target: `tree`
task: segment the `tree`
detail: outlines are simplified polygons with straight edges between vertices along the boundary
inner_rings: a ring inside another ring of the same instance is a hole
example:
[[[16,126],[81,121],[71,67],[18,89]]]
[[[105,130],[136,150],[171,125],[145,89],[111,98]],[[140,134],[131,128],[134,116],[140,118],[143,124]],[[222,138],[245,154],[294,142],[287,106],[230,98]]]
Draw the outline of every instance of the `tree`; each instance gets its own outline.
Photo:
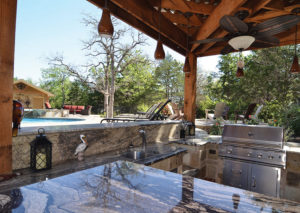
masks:
[[[68,98],[69,93],[69,89],[71,84],[67,70],[62,67],[56,67],[51,67],[46,69],[42,69],[41,71],[42,79],[43,79],[40,83],[41,88],[51,92],[52,93],[56,95],[50,99],[54,108],[62,108]]]
[[[50,62],[55,65],[62,66],[73,76],[79,80],[88,87],[101,93],[104,95],[104,106],[107,117],[113,117],[115,94],[117,88],[116,81],[116,76],[124,71],[129,64],[137,63],[139,58],[134,57],[134,52],[140,45],[144,45],[146,41],[140,32],[136,33],[125,27],[119,28],[115,27],[115,32],[111,38],[106,38],[98,36],[97,28],[99,20],[88,15],[84,20],[85,25],[91,28],[92,31],[90,40],[84,41],[84,50],[88,53],[85,55],[89,58],[89,62],[86,65],[78,67],[71,64],[67,64],[64,60],[62,56],[57,56],[51,59]],[[115,19],[113,19],[114,26],[120,26],[120,23]],[[127,42],[123,43],[126,37]]]
[[[281,113],[285,111],[286,107],[298,101],[300,97],[299,93],[300,89],[299,85],[300,81],[298,75],[291,75],[289,72],[293,57],[293,50],[288,46],[271,48],[254,51],[249,55],[244,57],[245,63],[244,72],[245,76],[242,78],[237,78],[235,75],[237,67],[237,60],[238,58],[236,54],[230,54],[222,56],[219,65],[220,73],[209,76],[206,91],[210,98],[215,101],[223,101],[227,102],[232,110],[239,110],[244,109],[249,103],[254,102],[265,105],[261,114],[265,119],[278,117]]]
[[[171,98],[171,99],[181,103],[183,101],[184,91],[184,75],[182,70],[183,68],[183,64],[174,59],[170,54],[167,54],[164,60],[161,61],[155,71],[155,77],[157,80],[158,85],[159,85],[163,88],[165,97],[167,98]]]
[[[134,57],[138,59],[139,63],[132,63],[127,66],[122,73],[117,76],[117,84],[119,85],[119,89],[116,93],[116,102],[118,103],[119,107],[123,112],[129,112],[134,113],[138,110],[144,110],[137,107],[144,106],[148,106],[154,103],[152,101],[159,101],[162,97],[158,91],[159,87],[153,75],[154,68],[150,60],[146,57],[140,54],[140,52],[136,52]],[[130,59],[126,58],[125,57],[125,61]]]

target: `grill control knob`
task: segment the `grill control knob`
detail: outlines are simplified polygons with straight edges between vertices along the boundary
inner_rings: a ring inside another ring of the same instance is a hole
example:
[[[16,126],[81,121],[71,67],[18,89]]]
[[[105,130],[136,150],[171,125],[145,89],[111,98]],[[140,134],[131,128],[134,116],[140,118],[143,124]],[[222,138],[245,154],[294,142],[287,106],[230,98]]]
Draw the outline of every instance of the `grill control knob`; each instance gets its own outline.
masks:
[[[231,154],[232,152],[232,150],[229,150],[228,149],[227,154]]]
[[[261,157],[262,159],[262,154],[260,154],[256,156],[260,159]]]
[[[250,152],[246,155],[249,157],[250,157],[252,153]]]
[[[274,157],[270,155],[270,156],[267,157],[272,160]]]

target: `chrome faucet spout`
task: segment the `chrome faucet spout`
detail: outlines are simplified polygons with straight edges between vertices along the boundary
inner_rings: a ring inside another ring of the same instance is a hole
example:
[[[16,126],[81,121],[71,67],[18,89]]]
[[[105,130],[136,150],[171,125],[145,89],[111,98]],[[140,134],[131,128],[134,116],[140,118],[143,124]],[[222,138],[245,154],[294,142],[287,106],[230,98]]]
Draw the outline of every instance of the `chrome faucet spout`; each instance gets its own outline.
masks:
[[[139,130],[140,135],[141,133],[142,141],[142,147],[143,151],[146,151],[147,146],[146,135],[146,131],[144,130]]]

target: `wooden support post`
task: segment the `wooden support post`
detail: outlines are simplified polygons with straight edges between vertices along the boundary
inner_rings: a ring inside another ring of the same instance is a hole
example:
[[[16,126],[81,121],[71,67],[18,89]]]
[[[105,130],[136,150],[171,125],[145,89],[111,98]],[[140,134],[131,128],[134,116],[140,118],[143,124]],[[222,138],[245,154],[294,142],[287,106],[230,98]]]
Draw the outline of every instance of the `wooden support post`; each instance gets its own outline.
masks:
[[[197,69],[197,58],[195,54],[191,53],[189,53],[189,60],[191,71],[190,73],[186,74],[185,73],[185,78],[184,97],[184,116],[185,120],[193,122],[195,125],[196,111],[196,89]]]
[[[16,16],[17,4],[17,0],[1,0],[0,3],[0,81],[1,79],[0,88],[0,174],[12,174],[12,124],[13,82],[14,55],[15,34]]]

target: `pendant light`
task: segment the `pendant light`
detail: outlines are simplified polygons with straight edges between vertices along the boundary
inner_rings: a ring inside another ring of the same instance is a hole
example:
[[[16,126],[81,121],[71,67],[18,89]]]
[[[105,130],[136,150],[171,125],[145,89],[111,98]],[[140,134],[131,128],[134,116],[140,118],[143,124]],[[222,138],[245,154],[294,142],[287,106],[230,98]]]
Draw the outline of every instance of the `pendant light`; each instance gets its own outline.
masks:
[[[290,71],[291,74],[295,74],[300,73],[299,62],[298,63],[297,50],[297,24],[296,26],[295,39],[294,52],[295,50],[294,55],[294,57],[292,65]],[[296,8],[291,12],[295,12],[296,14],[300,12],[300,8]]]
[[[190,73],[191,71],[189,60],[189,53],[188,49],[189,37],[189,31],[190,25],[189,21],[190,23],[190,18],[192,15],[193,14],[188,12],[183,15],[188,19],[188,25],[187,40],[187,51],[184,65],[183,70],[184,73]]]
[[[242,50],[240,50],[239,54],[239,58],[237,64],[237,68],[236,77],[237,77],[239,78],[244,76],[243,67],[244,69],[244,63],[242,54]]]
[[[156,49],[154,54],[154,58],[157,60],[163,60],[165,58],[165,54],[162,43],[160,38],[161,34],[160,36],[161,22],[161,2],[160,0],[159,15],[159,32],[157,44]]]
[[[111,19],[110,12],[107,6],[107,1],[109,0],[105,0],[105,7],[103,9],[102,16],[98,26],[98,32],[101,37],[103,37],[107,38],[112,37],[114,30],[113,25]]]

